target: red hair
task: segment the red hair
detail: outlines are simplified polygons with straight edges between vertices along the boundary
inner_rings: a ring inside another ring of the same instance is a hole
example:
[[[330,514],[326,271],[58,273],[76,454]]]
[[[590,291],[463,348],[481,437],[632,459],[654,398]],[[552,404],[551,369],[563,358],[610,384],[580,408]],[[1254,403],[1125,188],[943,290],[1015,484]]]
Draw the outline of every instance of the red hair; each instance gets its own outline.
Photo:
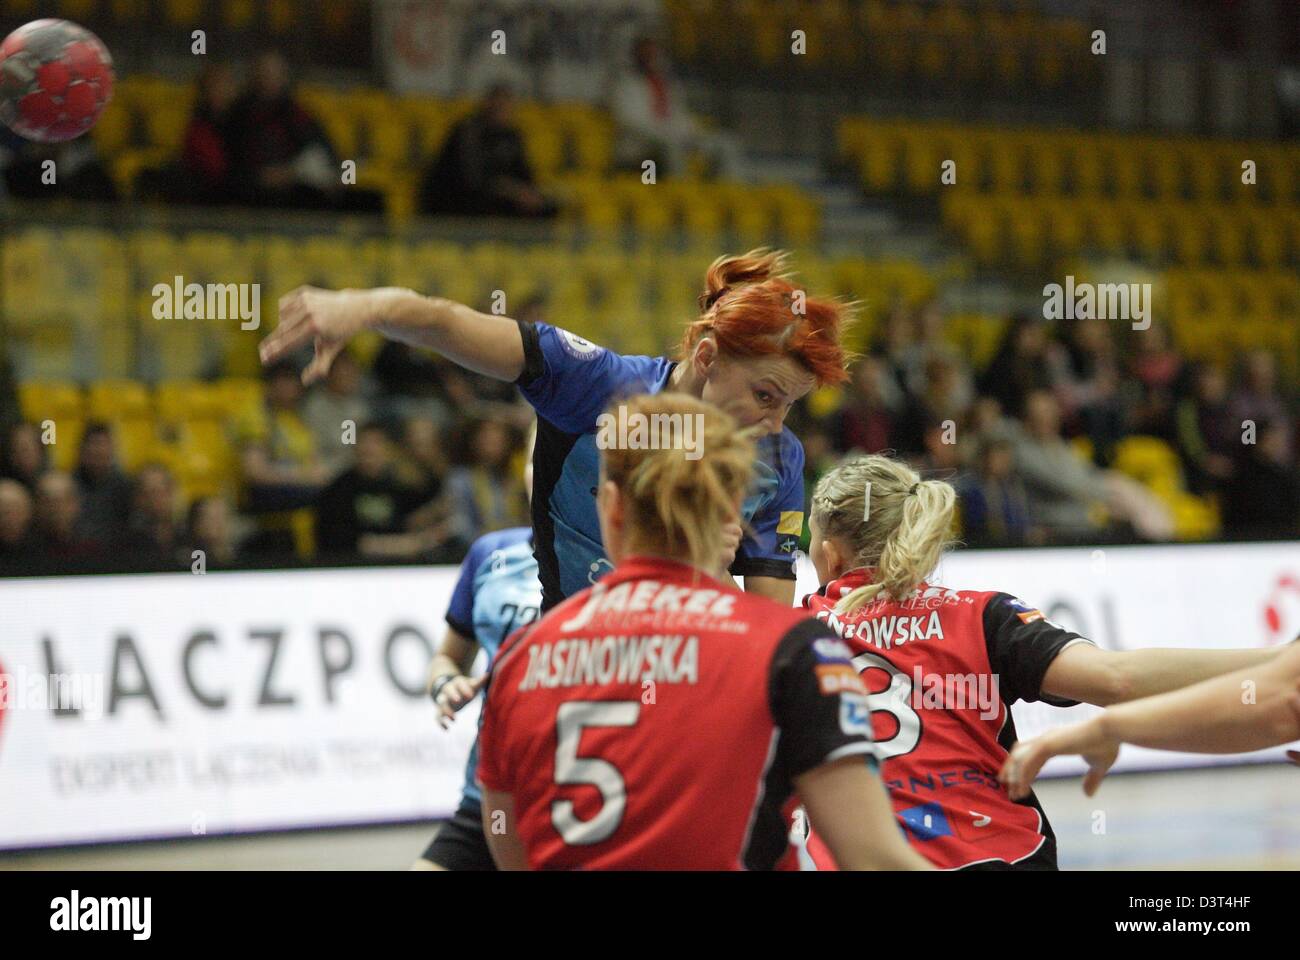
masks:
[[[839,384],[848,380],[846,353],[840,342],[842,330],[851,320],[851,307],[838,301],[813,297],[788,279],[785,252],[757,249],[743,255],[718,257],[710,266],[706,275],[706,288],[699,298],[701,316],[686,328],[679,350],[681,358],[689,357],[699,340],[706,335],[712,336],[722,354],[739,357],[785,355],[798,362],[814,376],[819,386]]]

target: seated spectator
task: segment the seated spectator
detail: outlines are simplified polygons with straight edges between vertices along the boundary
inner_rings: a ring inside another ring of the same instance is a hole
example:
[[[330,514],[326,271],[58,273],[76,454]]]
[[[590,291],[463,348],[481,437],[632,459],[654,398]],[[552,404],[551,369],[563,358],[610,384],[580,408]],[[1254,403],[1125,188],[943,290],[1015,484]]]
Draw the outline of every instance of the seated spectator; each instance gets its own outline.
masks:
[[[80,442],[78,466],[74,475],[78,483],[82,501],[82,519],[86,533],[98,540],[109,543],[116,541],[123,531],[133,499],[133,486],[131,480],[117,466],[112,433],[108,425],[95,422],[87,425]]]
[[[30,561],[34,546],[32,536],[33,503],[31,495],[23,485],[14,480],[4,479],[0,481],[0,565],[15,573],[24,561]]]
[[[152,463],[144,466],[137,472],[127,537],[128,553],[132,560],[149,567],[175,567],[180,562],[182,542],[181,537],[182,531],[177,522],[177,490],[170,470],[162,464]]]
[[[1044,527],[1053,539],[1081,542],[1106,534],[1107,523],[1096,516],[1101,507],[1109,511],[1110,516],[1126,524],[1142,539],[1160,541],[1172,538],[1173,522],[1166,507],[1137,482],[1112,471],[1101,470],[1079,457],[1062,436],[1059,404],[1050,391],[1038,390],[1026,397],[1024,427],[1014,437],[1016,467],[1023,479],[1034,524]]]
[[[522,136],[513,119],[513,94],[508,86],[499,83],[490,89],[479,109],[454,125],[435,160],[424,175],[419,192],[419,208],[423,213],[466,216],[553,217],[557,212],[556,204],[537,189]]]
[[[410,417],[431,417],[442,427],[453,421],[453,405],[447,393],[447,382],[453,382],[460,369],[438,355],[392,340],[386,340],[373,361],[372,372],[381,394],[380,402],[385,413],[403,419]]]
[[[645,160],[655,161],[658,176],[682,176],[689,173],[689,159],[698,154],[709,164],[711,176],[729,179],[743,178],[739,144],[733,136],[705,129],[689,110],[681,86],[670,74],[658,43],[651,37],[642,37],[634,43],[632,70],[624,72],[615,85],[610,106],[618,129],[615,153],[617,163],[640,173]]]
[[[1138,332],[1138,352],[1131,362],[1131,372],[1139,394],[1136,410],[1131,419],[1132,432],[1158,437],[1172,443],[1176,441],[1177,430],[1176,417],[1177,396],[1183,388],[1185,374],[1183,358],[1178,352],[1170,347],[1167,329],[1163,324],[1154,323],[1145,330]]]
[[[36,425],[23,421],[13,425],[9,431],[0,464],[0,476],[15,480],[23,485],[34,497],[39,478],[46,472],[49,460],[46,445],[41,442],[41,435]]]
[[[964,541],[971,546],[982,547],[1018,546],[1042,541],[1042,533],[1031,526],[1029,502],[1023,483],[1015,471],[1015,456],[1011,443],[1004,438],[988,437],[978,443],[974,472],[964,474],[956,484],[960,500]]]
[[[843,453],[855,451],[871,454],[880,453],[893,448],[895,444],[893,437],[895,414],[887,399],[885,380],[887,375],[883,361],[868,355],[857,362],[852,371],[852,379],[846,392],[843,404],[833,417],[831,431],[835,448]]]
[[[186,546],[182,551],[182,560],[194,564],[194,551],[202,551],[205,567],[231,567],[239,561],[240,556],[231,528],[231,507],[223,497],[209,496],[195,499],[188,512],[184,542]]]
[[[231,180],[238,201],[252,206],[347,210],[381,210],[382,202],[377,194],[343,184],[341,167],[322,127],[293,97],[287,60],[277,51],[266,51],[257,58],[249,86],[231,107],[228,131],[231,169],[239,172]]]
[[[1094,461],[1100,464],[1109,463],[1112,458],[1114,446],[1125,433],[1126,419],[1126,406],[1121,397],[1121,376],[1114,343],[1105,320],[1094,318],[1084,318],[1071,325],[1069,342],[1065,350],[1065,363],[1055,389],[1064,415],[1074,426],[1072,433],[1081,433],[1090,439],[1094,453]]]
[[[75,566],[103,559],[105,545],[85,535],[80,523],[80,497],[75,480],[67,473],[59,471],[49,471],[42,475],[37,483],[34,560],[43,567],[53,569]]]
[[[329,478],[328,471],[317,455],[313,434],[300,415],[303,389],[299,372],[291,362],[283,361],[266,368],[264,375],[266,386],[264,407],[255,411],[235,428],[243,475],[242,509],[258,517],[259,534],[248,546],[251,551],[285,554],[292,551],[291,521],[290,512],[310,505]]]
[[[1257,425],[1256,443],[1241,444],[1235,471],[1225,489],[1222,514],[1224,531],[1229,538],[1242,540],[1271,539],[1288,539],[1300,536],[1300,477],[1286,450],[1286,429],[1281,423],[1264,421]]]
[[[235,198],[229,139],[232,107],[238,94],[238,88],[232,69],[226,64],[211,61],[202,70],[196,84],[195,105],[184,134],[180,156],[163,169],[142,171],[137,188],[139,195],[175,203],[216,204],[232,203]]]
[[[91,137],[82,136],[73,140],[55,144],[26,143],[20,147],[4,172],[5,184],[10,195],[16,198],[41,200],[58,198],[85,201],[113,202],[119,198],[117,188]],[[57,173],[52,182],[48,175],[52,168]]]
[[[361,393],[362,369],[350,352],[344,350],[335,360],[323,383],[309,392],[303,404],[303,418],[312,431],[319,457],[331,476],[338,474],[351,459],[347,446],[342,442],[344,422],[350,421],[354,431],[370,419],[370,403]]]
[[[415,417],[405,423],[402,447],[403,456],[398,467],[402,482],[418,491],[426,503],[440,498],[443,494],[449,465],[443,448],[441,431],[436,421],[428,417]]]
[[[1250,352],[1243,360],[1239,383],[1230,398],[1230,409],[1238,430],[1242,430],[1244,421],[1253,422],[1257,426],[1267,421],[1280,431],[1280,442],[1288,460],[1293,452],[1291,426],[1294,412],[1278,390],[1276,357],[1265,349]]]
[[[1020,314],[1013,317],[1004,334],[994,357],[978,381],[979,394],[995,397],[1006,416],[1021,417],[1027,396],[1034,391],[1053,387],[1060,377],[1064,363],[1060,347],[1051,340],[1048,324],[1040,317],[1029,314]]]
[[[1179,402],[1176,412],[1177,430],[1177,447],[1186,469],[1190,489],[1199,494],[1218,492],[1231,477],[1234,469],[1234,458],[1241,447],[1242,429],[1229,407],[1227,378],[1218,366],[1207,363],[1199,367],[1194,375],[1192,393]]]
[[[512,470],[512,460],[518,446],[508,427],[497,421],[482,420],[468,430],[470,441],[466,465],[453,469],[448,479],[449,511],[454,534],[465,543],[471,543],[485,533],[512,526],[527,525],[530,521],[528,502],[522,478]]]
[[[915,468],[928,478],[951,480],[960,465],[959,450],[954,422],[950,424],[944,421],[930,420],[925,422],[921,429],[921,453],[910,458]]]
[[[354,558],[358,556],[415,556],[433,546],[432,539],[407,536],[407,519],[422,502],[420,491],[405,485],[399,480],[389,440],[381,426],[369,422],[358,431],[353,465],[344,471],[321,492],[315,507],[316,542],[318,555],[329,558]]]

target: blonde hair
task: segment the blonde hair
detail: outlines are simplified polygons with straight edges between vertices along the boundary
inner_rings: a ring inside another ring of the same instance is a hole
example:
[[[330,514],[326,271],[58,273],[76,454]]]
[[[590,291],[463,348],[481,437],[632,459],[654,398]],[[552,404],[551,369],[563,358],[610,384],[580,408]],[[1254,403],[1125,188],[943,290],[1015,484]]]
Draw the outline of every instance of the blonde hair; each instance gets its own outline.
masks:
[[[639,544],[665,556],[680,558],[697,567],[713,570],[723,525],[738,521],[738,505],[748,489],[752,476],[756,447],[750,431],[742,431],[732,417],[711,404],[684,393],[668,392],[655,395],[642,395],[616,402],[607,413],[617,419],[619,405],[625,408],[628,418],[638,414],[647,417],[698,417],[702,428],[696,436],[700,456],[689,460],[687,450],[610,447],[602,450],[603,477],[617,484],[626,502],[627,522]]]
[[[957,499],[953,486],[941,480],[924,480],[910,466],[885,456],[873,455],[849,459],[823,476],[817,484],[812,497],[811,513],[823,537],[837,537],[854,549],[853,568],[875,568],[874,582],[857,588],[838,602],[836,612],[851,613],[882,593],[896,600],[907,599],[936,567],[947,545]]]

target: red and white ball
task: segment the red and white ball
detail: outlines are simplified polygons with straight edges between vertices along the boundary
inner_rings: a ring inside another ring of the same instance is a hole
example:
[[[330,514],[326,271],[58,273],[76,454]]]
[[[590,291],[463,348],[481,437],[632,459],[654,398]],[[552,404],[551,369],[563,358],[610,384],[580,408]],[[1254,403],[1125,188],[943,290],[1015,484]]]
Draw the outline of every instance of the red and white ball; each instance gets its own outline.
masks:
[[[0,121],[25,138],[45,143],[62,142],[76,137],[90,129],[111,97],[114,78],[111,56],[98,37],[77,24],[61,19],[41,19],[18,28],[0,43]]]

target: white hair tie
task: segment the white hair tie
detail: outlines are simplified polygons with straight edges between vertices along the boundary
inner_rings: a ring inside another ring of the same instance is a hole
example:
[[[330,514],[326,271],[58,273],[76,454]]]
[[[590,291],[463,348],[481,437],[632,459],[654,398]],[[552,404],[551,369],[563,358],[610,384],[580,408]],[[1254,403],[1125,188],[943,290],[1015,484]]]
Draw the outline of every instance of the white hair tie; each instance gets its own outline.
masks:
[[[868,522],[870,514],[870,501],[872,484],[869,480],[865,485],[864,496],[864,504],[863,523]]]

